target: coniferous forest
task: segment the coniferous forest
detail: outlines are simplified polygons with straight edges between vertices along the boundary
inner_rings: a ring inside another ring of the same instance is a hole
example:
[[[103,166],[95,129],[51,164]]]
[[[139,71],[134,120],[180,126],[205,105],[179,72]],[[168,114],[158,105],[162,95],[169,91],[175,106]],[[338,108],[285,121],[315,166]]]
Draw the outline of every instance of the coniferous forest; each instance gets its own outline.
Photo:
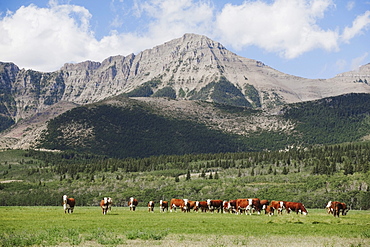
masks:
[[[309,208],[324,208],[329,200],[345,201],[352,209],[370,209],[370,142],[362,142],[337,145],[328,145],[298,149],[294,148],[286,151],[277,151],[181,155],[166,155],[143,158],[132,158],[120,159],[104,156],[71,152],[49,152],[12,150],[1,152],[1,166],[2,180],[20,180],[15,182],[0,183],[0,205],[60,205],[61,195],[66,194],[77,199],[77,205],[97,205],[100,199],[105,196],[113,197],[116,206],[127,206],[128,199],[133,196],[139,199],[139,205],[145,206],[148,201],[170,200],[172,198],[187,198],[191,200],[221,199],[226,200],[255,197],[262,199],[296,201],[302,202]]]

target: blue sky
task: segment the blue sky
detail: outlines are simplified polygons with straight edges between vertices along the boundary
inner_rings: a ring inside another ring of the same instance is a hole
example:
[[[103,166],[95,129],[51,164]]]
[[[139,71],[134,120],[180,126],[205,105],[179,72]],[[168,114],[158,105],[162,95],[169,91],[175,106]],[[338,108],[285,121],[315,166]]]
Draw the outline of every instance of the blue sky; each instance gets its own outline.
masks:
[[[40,71],[55,71],[68,62],[79,62],[88,60],[101,61],[112,55],[127,55],[131,53],[137,53],[181,36],[185,33],[201,34],[221,43],[229,50],[243,57],[259,60],[272,67],[285,73],[310,78],[330,78],[340,73],[355,69],[370,62],[370,1],[296,0],[262,0],[256,1],[218,0],[38,0],[0,0],[0,61],[13,62],[21,68],[32,69]]]

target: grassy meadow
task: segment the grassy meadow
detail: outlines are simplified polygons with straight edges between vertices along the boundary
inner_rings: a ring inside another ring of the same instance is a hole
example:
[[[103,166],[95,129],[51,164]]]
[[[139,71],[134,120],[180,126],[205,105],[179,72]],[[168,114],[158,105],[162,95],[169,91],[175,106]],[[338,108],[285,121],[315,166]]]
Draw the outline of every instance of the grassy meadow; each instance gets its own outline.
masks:
[[[63,208],[50,206],[44,207],[34,206],[36,207],[0,207],[0,246],[130,246],[134,245],[143,246],[256,246],[370,246],[370,213],[366,211],[349,210],[348,215],[337,218],[327,214],[324,209],[309,209],[309,214],[305,216],[296,213],[270,216],[254,214],[246,215],[199,213],[192,212],[188,213],[175,212],[160,213],[156,207],[154,213],[149,213],[145,207],[138,208],[136,212],[130,212],[127,207],[115,207],[106,215],[102,215],[100,207],[76,207],[74,214],[64,214]]]

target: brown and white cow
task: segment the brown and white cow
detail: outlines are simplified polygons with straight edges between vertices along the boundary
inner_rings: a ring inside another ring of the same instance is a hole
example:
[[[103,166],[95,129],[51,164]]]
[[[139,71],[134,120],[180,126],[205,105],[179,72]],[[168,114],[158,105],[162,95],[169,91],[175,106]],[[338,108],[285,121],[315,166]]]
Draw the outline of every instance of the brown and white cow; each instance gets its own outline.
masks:
[[[260,213],[260,200],[257,198],[249,198],[247,199],[237,199],[236,202],[236,212],[242,214],[243,211],[245,211],[245,214],[248,214],[248,211],[251,216],[252,210],[254,210],[258,212],[259,215]]]
[[[149,201],[148,204],[148,212],[154,212],[154,201]]]
[[[216,209],[219,214],[220,210],[222,212],[221,210],[223,205],[223,201],[221,200],[214,200],[208,199],[207,202],[207,204],[209,211],[213,213]]]
[[[307,215],[308,213],[305,207],[302,203],[298,202],[290,202],[284,201],[285,207],[286,210],[288,214],[292,211],[296,212],[298,215],[299,211],[301,214]]]
[[[111,210],[112,199],[109,197],[104,197],[104,198],[102,201],[101,199],[100,206],[102,208],[102,212],[104,215],[109,211],[107,210]]]
[[[168,201],[166,201],[160,200],[159,205],[160,212],[164,212],[165,210],[168,211]]]
[[[277,210],[278,214],[282,214],[282,212],[285,208],[285,204],[284,201],[271,201],[270,207],[271,206],[275,209],[273,210]]]
[[[260,200],[260,211],[265,210],[265,208],[269,205],[269,201],[267,200]]]
[[[250,213],[252,209],[252,199],[237,199],[236,202],[236,214],[242,214],[244,211],[246,215],[247,214],[249,210]]]
[[[326,207],[327,212],[328,214],[332,214],[333,213],[332,202],[333,201],[329,201]]]
[[[198,208],[202,211],[200,212],[207,212],[208,210],[208,208],[207,201],[197,201],[197,203],[196,203]]]
[[[130,206],[130,211],[133,210],[131,211],[135,211],[136,208],[138,204],[138,200],[133,197],[131,197],[128,203],[129,208]]]
[[[74,208],[75,204],[75,199],[73,198],[68,198],[67,195],[64,195],[63,198],[63,204],[64,212],[66,213],[68,210],[68,213],[73,213]]]
[[[198,201],[194,201],[190,200],[187,202],[189,202],[189,206],[187,210],[188,210],[189,213],[192,208],[194,212],[195,211],[197,212],[199,208],[198,209],[197,202]]]
[[[347,210],[347,205],[344,203],[337,201],[331,202],[333,201],[329,201],[326,207],[328,211],[328,213],[333,213],[334,217],[339,217],[341,211],[343,216],[346,215],[349,210],[348,208]]]
[[[183,212],[187,212],[189,207],[189,200],[187,199],[177,199],[173,198],[172,200],[171,198],[170,205],[170,212],[172,212],[172,209],[176,211],[177,208],[180,208]]]
[[[265,211],[265,214],[269,214],[267,215],[270,216],[274,215],[274,210],[275,210],[273,206],[269,205],[268,205],[264,207]]]

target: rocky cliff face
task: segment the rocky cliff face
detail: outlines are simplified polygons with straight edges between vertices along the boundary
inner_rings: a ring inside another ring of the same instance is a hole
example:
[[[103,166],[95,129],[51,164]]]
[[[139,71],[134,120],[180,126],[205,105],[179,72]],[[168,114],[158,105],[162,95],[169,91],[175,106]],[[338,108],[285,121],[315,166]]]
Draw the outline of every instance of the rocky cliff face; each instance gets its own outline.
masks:
[[[359,71],[344,73],[328,80],[312,80],[284,74],[258,61],[241,57],[229,51],[219,43],[211,40],[204,36],[192,34],[186,34],[182,37],[143,51],[136,55],[110,57],[102,62],[96,62],[88,61],[76,64],[65,64],[60,70],[50,73],[45,73],[29,70],[20,70],[16,65],[9,63],[0,63],[1,114],[10,116],[16,121],[29,117],[59,102],[65,101],[80,104],[96,102],[121,93],[130,93],[134,96],[142,96],[139,89],[146,90],[145,96],[161,95],[181,99],[197,99],[257,107],[270,108],[280,104],[311,100],[353,92],[361,92],[370,93],[370,87],[367,82],[370,82],[369,64],[362,67]]]

